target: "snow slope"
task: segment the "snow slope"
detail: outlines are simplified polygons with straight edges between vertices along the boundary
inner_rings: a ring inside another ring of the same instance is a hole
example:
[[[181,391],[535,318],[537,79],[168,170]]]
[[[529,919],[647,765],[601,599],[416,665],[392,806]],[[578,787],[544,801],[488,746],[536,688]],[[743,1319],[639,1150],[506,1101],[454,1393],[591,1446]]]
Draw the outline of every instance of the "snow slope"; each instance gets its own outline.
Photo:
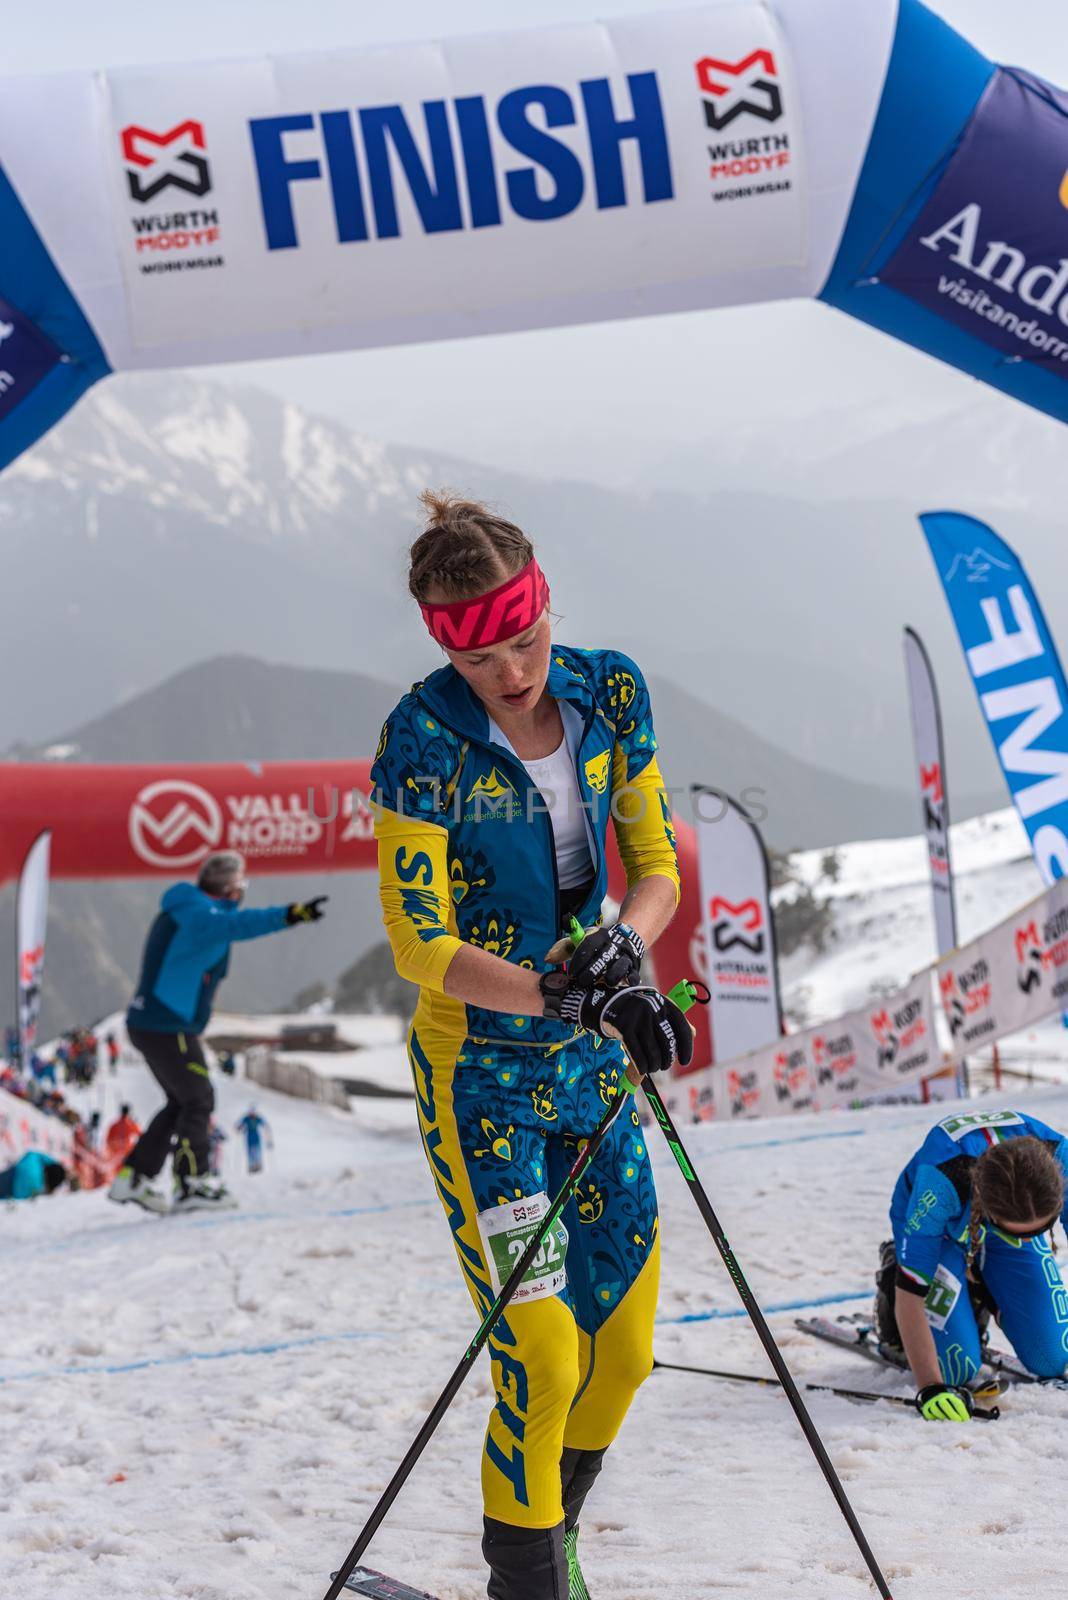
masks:
[[[114,1208],[98,1193],[6,1207],[1,1215],[7,1287],[0,1375],[0,1569],[15,1600],[316,1600],[459,1356],[474,1322],[415,1134],[410,1104],[374,1102],[375,1124],[256,1090],[278,1144],[270,1170],[260,1178],[234,1177],[244,1208],[228,1217],[162,1220]],[[858,1600],[874,1591],[785,1401],[772,1391],[659,1372],[643,1388],[584,1519],[583,1546],[594,1595],[622,1600],[758,1597],[762,1600]],[[1035,1515],[1034,1486],[1057,1482],[1068,1458],[1063,1394],[1019,1392],[1006,1401],[999,1425],[936,1428],[907,1413],[812,1395],[813,1414],[899,1600],[1008,1600],[1050,1591],[1064,1560],[1059,1518]],[[687,1131],[685,1136],[742,1263],[798,1375],[900,1390],[902,1379],[807,1341],[792,1329],[792,1307],[863,1308],[893,1180],[932,1117],[929,1108],[891,1107],[850,1115]],[[454,1600],[484,1596],[477,1469],[490,1377],[483,1357],[371,1549],[373,1563]],[[661,1358],[760,1372],[766,1364],[691,1200],[661,1142],[651,1135],[664,1215],[664,1280],[656,1344]],[[156,1099],[142,1068],[105,1080],[106,1113],[122,1094],[144,1113]],[[1041,1090],[1026,1102],[1055,1125],[1068,1126],[1068,1091]],[[246,1084],[220,1082],[222,1121],[230,1126],[250,1099]]]

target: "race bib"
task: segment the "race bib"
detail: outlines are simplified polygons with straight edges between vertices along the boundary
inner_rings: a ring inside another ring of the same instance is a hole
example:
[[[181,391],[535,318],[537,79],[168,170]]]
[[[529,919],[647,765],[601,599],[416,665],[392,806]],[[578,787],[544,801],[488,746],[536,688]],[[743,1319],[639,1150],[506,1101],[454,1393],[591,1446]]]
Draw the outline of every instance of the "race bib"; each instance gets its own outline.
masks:
[[[1024,1119],[1020,1114],[1010,1111],[988,1111],[990,1112],[960,1113],[946,1118],[938,1125],[955,1143],[971,1132],[989,1128],[998,1128],[1013,1125],[1021,1125]]]
[[[925,1308],[927,1320],[931,1327],[939,1331],[944,1330],[962,1291],[962,1282],[942,1264],[939,1264],[925,1299]]]
[[[495,1293],[499,1294],[542,1222],[550,1207],[548,1196],[543,1192],[536,1195],[493,1207],[478,1214],[478,1223]],[[520,1304],[559,1294],[567,1282],[565,1261],[568,1237],[564,1224],[558,1217],[542,1241],[513,1296],[513,1303]]]

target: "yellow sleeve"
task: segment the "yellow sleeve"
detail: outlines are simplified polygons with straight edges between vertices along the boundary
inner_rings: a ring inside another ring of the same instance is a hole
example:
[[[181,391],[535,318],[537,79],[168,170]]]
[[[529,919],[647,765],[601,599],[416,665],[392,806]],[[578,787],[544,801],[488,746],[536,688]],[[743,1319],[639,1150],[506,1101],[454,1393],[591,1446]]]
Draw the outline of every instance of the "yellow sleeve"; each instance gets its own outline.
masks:
[[[459,938],[450,892],[447,831],[438,824],[401,816],[380,805],[375,807],[375,832],[378,849],[379,889],[385,927],[399,976],[424,988],[443,994],[445,973],[462,942]]]
[[[617,743],[613,757],[613,790],[612,813],[615,834],[629,889],[644,878],[657,875],[670,879],[674,886],[677,906],[680,896],[680,883],[674,834],[669,806],[656,756],[652,755],[640,772],[627,778],[627,752]]]

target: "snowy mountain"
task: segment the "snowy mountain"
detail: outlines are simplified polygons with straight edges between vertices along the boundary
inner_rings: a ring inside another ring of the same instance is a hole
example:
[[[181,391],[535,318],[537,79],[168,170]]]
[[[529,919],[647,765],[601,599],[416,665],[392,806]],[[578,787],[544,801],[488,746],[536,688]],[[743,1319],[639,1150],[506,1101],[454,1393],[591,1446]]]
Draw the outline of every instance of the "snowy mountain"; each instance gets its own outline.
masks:
[[[795,493],[788,468],[789,440],[740,451],[741,471],[731,468],[729,446],[710,448],[712,475],[704,495],[674,493],[669,474],[655,490],[620,490],[547,476],[536,478],[376,441],[263,393],[168,373],[110,378],[0,480],[0,529],[7,553],[6,644],[31,669],[0,682],[0,746],[52,738],[200,660],[227,652],[408,683],[439,660],[404,592],[404,549],[419,527],[417,493],[426,483],[455,486],[500,505],[532,530],[551,577],[559,638],[576,643],[620,643],[655,677],[666,679],[799,759],[904,796],[912,775],[899,640],[905,621],[923,630],[942,674],[952,777],[962,808],[995,803],[999,781],[912,513],[890,498],[834,499],[837,470],[827,470],[819,492]],[[858,811],[844,832],[887,831]],[[1061,551],[1051,576],[1068,571]]]

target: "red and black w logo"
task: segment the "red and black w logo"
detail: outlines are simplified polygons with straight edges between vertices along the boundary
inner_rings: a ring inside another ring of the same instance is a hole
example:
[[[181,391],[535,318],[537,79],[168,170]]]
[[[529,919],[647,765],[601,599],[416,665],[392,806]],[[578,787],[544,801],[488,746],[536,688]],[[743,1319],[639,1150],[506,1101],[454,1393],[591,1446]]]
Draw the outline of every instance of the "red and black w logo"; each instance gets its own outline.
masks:
[[[206,195],[212,187],[203,126],[199,121],[186,120],[165,133],[158,133],[138,125],[129,125],[121,131],[122,150],[127,164],[127,179],[131,198],[142,203],[148,202],[168,186],[198,197]]]
[[[705,118],[709,128],[719,131],[746,112],[768,122],[778,121],[784,110],[774,56],[769,50],[761,49],[752,52],[737,63],[706,56],[695,64],[698,81],[704,100]]]
[[[711,900],[710,917],[714,944],[717,951],[725,951],[739,944],[754,954],[762,954],[765,946],[762,908],[754,898],[736,905],[718,895]]]

